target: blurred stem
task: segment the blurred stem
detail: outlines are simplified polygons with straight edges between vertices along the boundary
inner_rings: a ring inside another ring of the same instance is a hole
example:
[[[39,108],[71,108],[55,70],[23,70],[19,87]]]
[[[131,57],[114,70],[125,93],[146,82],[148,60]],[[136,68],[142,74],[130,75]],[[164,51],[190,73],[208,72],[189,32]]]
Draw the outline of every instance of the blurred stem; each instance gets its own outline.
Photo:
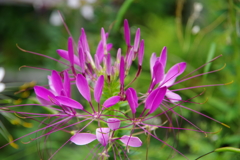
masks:
[[[198,46],[206,34],[214,29],[223,22],[226,18],[226,14],[224,13],[220,16],[214,21],[209,25],[201,30],[200,31],[197,36],[194,40],[193,45],[193,50],[190,52],[195,53],[198,48],[199,50]]]
[[[123,17],[129,7],[133,1],[134,0],[125,0],[123,4],[122,5],[119,10],[116,18],[116,22],[114,26],[113,27],[113,31],[115,34],[116,30],[117,32],[122,22],[123,18]]]
[[[194,160],[197,160],[203,157],[204,157],[209,154],[214,152],[215,151],[210,151],[212,152],[209,152],[201,156]]]
[[[182,47],[183,47],[183,43],[184,41],[182,29],[183,28],[182,25],[182,13],[183,7],[185,0],[179,0],[177,1],[176,16],[176,25],[177,29],[176,27],[177,35],[178,39],[181,46]]]
[[[147,143],[146,156],[146,160],[148,160],[148,155],[150,142],[151,135],[149,134],[147,134]],[[151,130],[148,131],[151,132]]]
[[[228,14],[229,14],[228,16],[229,20],[228,18],[229,25],[231,29],[231,36],[230,34],[232,41],[232,45],[234,46],[232,46],[234,50],[234,56],[233,54],[234,59],[233,64],[234,62],[234,66],[236,66],[236,71],[235,71],[237,75],[237,79],[239,82],[240,78],[240,75],[238,71],[240,70],[239,59],[239,47],[237,34],[236,21],[236,12],[234,7],[234,3],[233,0],[229,0],[228,3],[229,1],[229,10]],[[235,96],[238,97],[240,96],[240,94],[238,91],[238,95]],[[237,99],[236,97],[236,101],[239,101],[238,98]]]
[[[186,25],[185,34],[185,40],[183,46],[183,50],[186,54],[189,50],[191,41],[191,32],[193,25],[194,22],[196,18],[193,12],[192,14],[189,18]]]

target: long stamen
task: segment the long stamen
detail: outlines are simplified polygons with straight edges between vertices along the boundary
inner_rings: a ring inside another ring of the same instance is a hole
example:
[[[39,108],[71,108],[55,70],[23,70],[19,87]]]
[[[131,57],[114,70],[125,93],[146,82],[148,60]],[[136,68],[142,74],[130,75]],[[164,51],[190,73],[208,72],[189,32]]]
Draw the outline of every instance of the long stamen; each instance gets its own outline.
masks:
[[[49,56],[48,56],[38,53],[26,50],[19,47],[17,43],[16,45],[21,51],[33,54],[47,58],[55,61],[65,65],[67,66],[71,66],[63,62]]]

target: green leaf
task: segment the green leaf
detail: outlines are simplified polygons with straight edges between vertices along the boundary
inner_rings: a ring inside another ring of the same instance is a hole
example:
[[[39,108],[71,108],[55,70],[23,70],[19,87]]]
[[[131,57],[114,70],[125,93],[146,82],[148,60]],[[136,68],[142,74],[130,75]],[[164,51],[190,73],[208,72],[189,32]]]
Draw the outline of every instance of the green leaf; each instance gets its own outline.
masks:
[[[207,58],[206,63],[213,59],[216,48],[216,44],[214,43],[212,43],[210,47],[210,49],[208,53],[208,57]],[[207,64],[204,68],[204,73],[209,71],[211,64],[210,62],[209,64]],[[204,79],[206,79],[207,75],[206,73],[204,76]]]

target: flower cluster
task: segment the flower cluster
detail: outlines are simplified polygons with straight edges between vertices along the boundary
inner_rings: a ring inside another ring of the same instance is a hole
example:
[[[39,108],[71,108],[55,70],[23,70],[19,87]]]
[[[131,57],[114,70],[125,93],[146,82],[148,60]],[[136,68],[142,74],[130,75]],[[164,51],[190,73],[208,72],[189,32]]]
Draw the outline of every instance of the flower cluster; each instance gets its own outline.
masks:
[[[137,29],[135,36],[134,43],[131,43],[130,28],[127,20],[124,21],[124,35],[127,47],[125,55],[120,47],[118,50],[115,59],[110,53],[113,45],[107,41],[109,35],[102,27],[101,32],[101,39],[99,43],[94,56],[92,56],[85,31],[81,28],[81,35],[76,45],[71,36],[68,40],[68,50],[57,49],[57,54],[68,62],[67,63],[51,58],[65,65],[66,69],[62,71],[51,70],[51,74],[48,77],[49,86],[37,86],[33,87],[40,104],[29,104],[27,105],[44,106],[54,111],[50,114],[19,112],[15,113],[22,115],[26,118],[36,119],[38,117],[47,117],[40,123],[47,125],[22,137],[41,131],[46,130],[46,132],[33,140],[49,135],[57,131],[64,131],[69,133],[69,139],[61,148],[67,143],[72,142],[77,145],[85,145],[90,143],[95,140],[99,142],[97,146],[102,149],[96,157],[106,159],[111,155],[108,153],[113,153],[114,158],[123,156],[128,157],[128,151],[133,147],[141,147],[145,140],[140,140],[145,137],[140,135],[149,135],[173,149],[186,158],[183,154],[167,143],[159,138],[153,131],[159,128],[163,128],[181,130],[191,130],[193,129],[181,128],[178,123],[174,125],[170,112],[181,118],[195,127],[196,131],[206,133],[173,109],[179,107],[192,111],[215,121],[221,123],[201,113],[182,105],[192,99],[183,100],[179,94],[175,93],[176,91],[208,86],[198,86],[171,90],[171,86],[195,77],[214,72],[214,71],[193,76],[190,76],[194,71],[176,82],[176,79],[186,70],[186,63],[182,62],[175,64],[166,72],[167,54],[167,47],[163,48],[159,56],[153,53],[150,60],[151,82],[147,91],[143,94],[139,94],[137,88],[130,87],[139,76],[142,70],[142,66],[144,54],[144,40],[140,40],[140,29]],[[129,73],[132,62],[137,59],[138,68],[133,79],[127,85],[126,78]],[[77,100],[72,98],[72,90],[73,86],[77,88],[86,103],[81,103]],[[167,121],[162,124],[153,124],[148,121],[165,114]],[[18,107],[16,106],[5,107],[5,112],[14,112],[9,107]],[[88,126],[94,124],[95,129],[89,131]],[[51,122],[45,124],[45,120],[51,118]]]

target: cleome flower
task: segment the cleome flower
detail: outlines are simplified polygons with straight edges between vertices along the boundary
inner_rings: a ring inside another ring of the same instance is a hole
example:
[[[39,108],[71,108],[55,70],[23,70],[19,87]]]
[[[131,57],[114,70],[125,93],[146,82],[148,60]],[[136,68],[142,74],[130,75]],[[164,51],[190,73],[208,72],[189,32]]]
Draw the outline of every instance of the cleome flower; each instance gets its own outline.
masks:
[[[96,140],[100,143],[91,150],[94,150],[98,145],[103,151],[95,150],[100,153],[96,156],[99,159],[107,159],[113,153],[114,159],[118,159],[117,156],[128,159],[132,155],[128,152],[131,147],[141,147],[146,141],[141,141],[142,137],[148,140],[149,136],[173,149],[187,159],[182,153],[160,138],[154,132],[158,129],[162,129],[173,130],[187,130],[200,132],[205,134],[210,133],[203,130],[173,109],[177,108],[186,109],[201,115],[223,125],[228,126],[206,115],[185,106],[185,103],[189,102],[198,95],[187,100],[183,100],[180,94],[174,93],[178,91],[195,88],[223,85],[225,84],[206,85],[183,88],[172,90],[172,86],[182,82],[202,75],[216,72],[217,70],[192,76],[191,75],[199,69],[206,65],[205,64],[179,80],[176,79],[186,70],[186,63],[182,62],[175,64],[166,72],[167,55],[167,48],[164,46],[158,58],[154,52],[152,55],[150,61],[151,82],[148,89],[141,95],[137,89],[131,86],[138,78],[141,73],[144,54],[144,41],[140,37],[140,29],[138,28],[135,35],[134,43],[132,45],[129,25],[127,20],[124,20],[124,37],[127,47],[125,52],[120,48],[117,50],[115,62],[112,58],[111,51],[113,44],[107,42],[110,35],[102,28],[101,31],[101,37],[94,55],[90,49],[85,31],[81,28],[81,34],[76,45],[70,36],[67,43],[67,50],[58,49],[57,54],[68,62],[66,63],[41,54],[21,49],[22,51],[31,53],[49,58],[62,64],[67,68],[62,71],[57,71],[53,69],[43,69],[52,72],[48,77],[49,82],[48,86],[35,86],[34,89],[36,96],[40,104],[25,104],[12,106],[0,107],[1,111],[18,114],[25,118],[29,118],[37,121],[46,126],[20,137],[1,147],[4,147],[22,138],[37,132],[46,131],[43,134],[31,140],[32,141],[44,137],[49,137],[53,132],[62,131],[68,133],[68,140],[56,151],[51,155],[50,159],[64,146],[70,142],[80,145],[86,145]],[[51,110],[53,113],[39,113],[23,112],[11,110],[14,107],[21,107],[24,106],[43,106]],[[137,59],[138,68],[133,78],[128,82],[126,79],[130,72],[132,64]],[[81,103],[77,100],[73,99],[71,88],[76,87],[83,99],[87,103]],[[167,120],[161,124],[153,124],[148,122],[164,115]],[[181,128],[179,119],[191,125],[196,129]],[[50,118],[50,122],[45,122]],[[38,118],[45,118],[40,120]]]

